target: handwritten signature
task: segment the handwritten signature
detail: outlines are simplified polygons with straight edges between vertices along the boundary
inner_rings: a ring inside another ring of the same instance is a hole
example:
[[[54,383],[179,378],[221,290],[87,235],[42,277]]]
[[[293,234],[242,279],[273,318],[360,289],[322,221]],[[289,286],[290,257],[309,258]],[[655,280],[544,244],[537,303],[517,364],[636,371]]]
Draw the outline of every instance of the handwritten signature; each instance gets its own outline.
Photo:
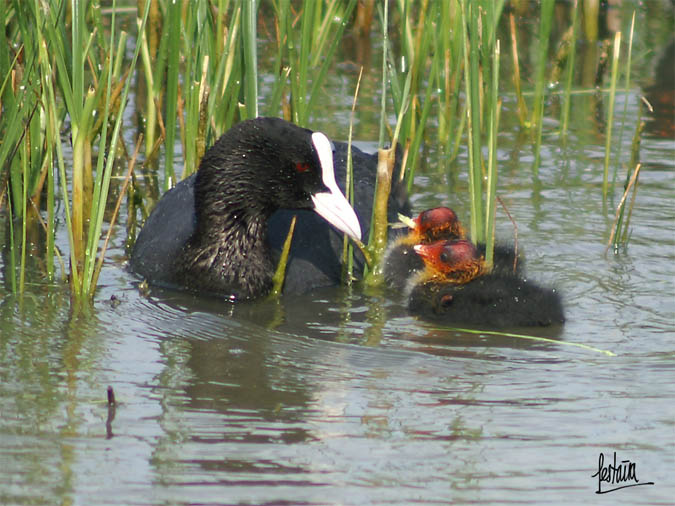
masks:
[[[637,476],[635,463],[628,460],[623,460],[617,465],[616,451],[613,454],[613,463],[605,464],[604,454],[600,452],[598,462],[598,470],[592,477],[598,477],[598,487],[595,494],[602,494],[612,492],[620,489],[645,485],[654,485],[654,482],[640,482]],[[603,490],[602,487],[603,482],[616,487]]]

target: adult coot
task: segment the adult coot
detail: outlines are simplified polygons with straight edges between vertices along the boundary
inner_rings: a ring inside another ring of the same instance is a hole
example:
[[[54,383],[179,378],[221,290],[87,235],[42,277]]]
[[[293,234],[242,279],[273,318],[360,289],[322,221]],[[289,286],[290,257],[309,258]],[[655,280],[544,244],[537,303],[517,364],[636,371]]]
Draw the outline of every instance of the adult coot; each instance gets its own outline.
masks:
[[[330,286],[341,281],[342,232],[360,239],[361,230],[368,230],[371,211],[377,158],[353,149],[356,215],[338,188],[336,181],[343,187],[347,146],[340,144],[332,145],[325,135],[302,128],[277,118],[259,118],[239,123],[223,135],[205,154],[198,171],[164,195],[148,218],[135,243],[130,260],[132,270],[156,285],[187,289],[232,300],[251,299],[268,293],[279,254],[293,215],[298,215],[284,286],[284,292],[303,292],[319,286]],[[390,213],[409,211],[406,196],[397,188],[390,200]],[[337,231],[325,225],[327,220]]]
[[[425,270],[410,281],[408,303],[410,312],[423,318],[447,324],[472,324],[494,327],[545,326],[564,323],[564,314],[561,299],[556,290],[542,287],[511,272],[500,270],[486,272],[482,255],[473,244],[465,240],[442,241],[428,245],[416,245],[415,250],[424,260]]]

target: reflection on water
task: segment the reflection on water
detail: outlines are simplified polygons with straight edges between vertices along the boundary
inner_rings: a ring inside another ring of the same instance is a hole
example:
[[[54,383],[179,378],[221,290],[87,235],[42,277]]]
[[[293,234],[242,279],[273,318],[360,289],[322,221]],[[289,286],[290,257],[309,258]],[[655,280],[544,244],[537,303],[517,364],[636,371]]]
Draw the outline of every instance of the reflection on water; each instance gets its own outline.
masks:
[[[597,241],[593,189],[577,183],[565,188],[572,200],[589,204],[576,206],[578,215],[590,217],[567,229],[567,199],[557,196],[537,212],[526,195],[511,200],[532,277],[556,284],[564,294],[569,319],[558,338],[565,342],[580,342],[617,352],[614,358],[568,346],[441,330],[407,316],[401,302],[390,296],[323,292],[273,303],[231,306],[155,289],[148,299],[136,292],[133,277],[112,264],[92,316],[70,317],[63,295],[27,298],[20,313],[9,300],[3,305],[4,317],[15,322],[14,332],[3,332],[1,363],[3,405],[1,451],[9,471],[1,474],[2,502],[34,502],[43,497],[72,498],[81,503],[247,503],[340,504],[480,501],[494,503],[515,492],[519,501],[538,503],[545,497],[554,502],[592,501],[596,484],[591,478],[600,452],[616,452],[638,464],[639,477],[657,483],[638,494],[617,492],[612,500],[628,504],[664,502],[670,497],[669,470],[672,466],[673,372],[672,238],[653,238],[651,204],[673,215],[672,184],[664,180],[643,193],[629,254],[605,257]],[[114,438],[106,439],[105,386],[113,386],[119,403],[113,427]],[[541,211],[547,223],[534,226]],[[37,340],[33,327],[42,329]]]
[[[598,107],[597,99],[582,95],[573,102],[573,133],[566,146],[552,129],[545,136],[539,173],[532,173],[529,140],[512,124],[514,103],[505,100],[500,141],[500,194],[518,226],[519,245],[527,257],[527,275],[562,292],[568,321],[563,328],[537,329],[537,336],[560,340],[555,343],[443,329],[408,316],[400,295],[339,288],[281,300],[234,306],[155,289],[146,298],[136,288],[137,280],[125,270],[122,232],[111,248],[93,311],[79,313],[71,309],[68,292],[61,284],[31,284],[22,300],[3,292],[0,314],[0,503],[151,504],[263,504],[560,503],[598,503],[596,473],[599,453],[636,463],[638,479],[656,484],[610,493],[612,502],[627,504],[671,504],[674,466],[675,370],[673,339],[675,335],[675,138],[659,134],[673,125],[655,115],[641,145],[642,170],[629,247],[616,254],[604,253],[615,202],[602,203],[601,192],[604,141],[599,126],[588,119]],[[415,211],[441,204],[451,205],[465,221],[468,216],[464,153],[452,162],[429,146],[427,166],[418,173],[412,199]],[[112,385],[118,402],[108,439],[106,388]],[[497,234],[504,241],[514,240],[511,222],[498,210]],[[637,118],[638,96],[636,92],[627,98],[628,117]],[[615,357],[570,345],[576,342],[616,353]],[[629,151],[630,135],[623,135],[623,154]],[[343,116],[328,114],[317,123]]]
[[[648,117],[647,131],[652,135],[670,140],[675,137],[675,37],[662,51],[655,69],[653,83],[645,89],[647,99],[653,109],[653,113]]]

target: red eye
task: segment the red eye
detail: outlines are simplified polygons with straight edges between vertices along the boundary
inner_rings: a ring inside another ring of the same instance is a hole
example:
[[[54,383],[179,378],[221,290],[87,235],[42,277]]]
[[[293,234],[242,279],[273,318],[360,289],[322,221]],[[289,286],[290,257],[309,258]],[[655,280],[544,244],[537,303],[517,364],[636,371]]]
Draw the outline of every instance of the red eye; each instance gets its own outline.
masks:
[[[450,306],[453,301],[453,295],[447,294],[445,294],[441,296],[440,300],[440,304],[441,308],[447,308]]]
[[[300,173],[303,173],[309,170],[309,168],[310,168],[308,163],[296,162],[295,167],[296,165],[296,171]]]

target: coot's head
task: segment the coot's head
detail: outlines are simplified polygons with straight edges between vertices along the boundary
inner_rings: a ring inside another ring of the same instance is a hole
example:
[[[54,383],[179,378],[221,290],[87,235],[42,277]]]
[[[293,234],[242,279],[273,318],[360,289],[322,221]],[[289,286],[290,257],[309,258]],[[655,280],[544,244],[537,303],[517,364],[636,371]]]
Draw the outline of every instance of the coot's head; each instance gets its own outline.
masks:
[[[415,252],[423,259],[428,271],[427,277],[452,283],[461,284],[466,283],[484,273],[485,267],[484,260],[473,243],[467,240],[444,240],[428,244],[419,244],[414,246]]]
[[[447,207],[437,207],[421,212],[418,217],[414,219],[415,227],[412,233],[416,234],[420,242],[431,243],[443,239],[459,239],[463,238],[465,234],[464,230],[459,221],[455,212],[451,209]]]
[[[204,226],[207,221],[219,227],[228,225],[223,220],[236,220],[250,216],[266,218],[279,208],[312,209],[341,231],[360,240],[361,232],[358,218],[335,182],[331,141],[323,134],[311,131],[277,118],[257,118],[239,123],[225,133],[205,155],[201,162],[196,181],[196,209],[199,226]]]

